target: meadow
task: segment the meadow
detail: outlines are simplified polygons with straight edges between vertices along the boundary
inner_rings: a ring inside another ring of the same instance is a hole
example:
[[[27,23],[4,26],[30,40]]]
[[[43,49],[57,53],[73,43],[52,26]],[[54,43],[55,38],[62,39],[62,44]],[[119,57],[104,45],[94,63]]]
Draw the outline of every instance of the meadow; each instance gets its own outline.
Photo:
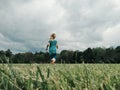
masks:
[[[120,90],[120,65],[118,64],[53,64],[55,65],[51,64],[0,64],[0,90]]]

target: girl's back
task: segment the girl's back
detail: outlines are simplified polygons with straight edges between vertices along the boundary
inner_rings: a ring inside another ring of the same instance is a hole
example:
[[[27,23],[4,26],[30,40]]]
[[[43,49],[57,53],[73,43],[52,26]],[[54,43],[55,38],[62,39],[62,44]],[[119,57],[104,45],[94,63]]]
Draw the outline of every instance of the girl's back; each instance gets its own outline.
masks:
[[[50,40],[49,43],[50,43],[49,52],[52,53],[56,53],[56,49],[57,41],[55,40]]]
[[[56,48],[57,41],[55,40],[50,40],[49,43],[50,43],[50,47],[55,47]]]

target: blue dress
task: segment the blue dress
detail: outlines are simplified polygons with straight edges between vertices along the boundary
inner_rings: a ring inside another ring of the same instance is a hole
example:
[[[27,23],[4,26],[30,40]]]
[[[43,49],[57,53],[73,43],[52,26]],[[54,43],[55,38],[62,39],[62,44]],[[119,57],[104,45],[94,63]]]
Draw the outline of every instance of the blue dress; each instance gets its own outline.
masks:
[[[53,58],[57,59],[56,58],[56,51],[57,47],[56,49],[57,41],[55,40],[50,40],[49,42],[50,46],[49,47],[49,52],[51,60]]]

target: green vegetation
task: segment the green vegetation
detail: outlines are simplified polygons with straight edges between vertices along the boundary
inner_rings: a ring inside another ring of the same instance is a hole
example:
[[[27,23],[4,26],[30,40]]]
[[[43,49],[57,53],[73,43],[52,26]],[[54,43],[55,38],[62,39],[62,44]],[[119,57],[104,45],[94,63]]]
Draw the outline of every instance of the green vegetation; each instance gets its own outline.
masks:
[[[0,64],[0,89],[5,90],[120,90],[120,65],[118,64],[53,64],[55,65],[51,64]]]
[[[103,48],[99,47],[95,48],[87,48],[87,49],[83,51],[82,51],[75,50],[77,51],[70,50],[63,50],[58,54],[57,55],[57,59],[56,63],[76,63],[74,64],[79,63],[84,63],[82,62],[87,63],[118,63],[116,64],[120,63],[120,46],[115,47],[117,48],[109,47],[111,48]],[[47,52],[40,52],[42,51],[33,53],[31,52],[20,53],[12,54],[12,53],[10,49],[6,50],[7,51],[0,50],[0,63],[7,63],[6,58],[9,58],[9,63],[49,63],[50,61],[49,53]]]

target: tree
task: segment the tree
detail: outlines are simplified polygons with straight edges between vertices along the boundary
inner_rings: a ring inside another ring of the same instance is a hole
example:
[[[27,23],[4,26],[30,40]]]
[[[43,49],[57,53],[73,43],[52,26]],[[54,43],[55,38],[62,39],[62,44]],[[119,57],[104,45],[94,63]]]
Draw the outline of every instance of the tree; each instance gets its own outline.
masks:
[[[12,58],[12,53],[10,49],[9,49],[6,51],[5,52],[6,57],[8,57],[10,63],[11,62],[12,62],[11,56]]]
[[[24,54],[24,63],[29,63],[33,62],[33,54],[31,52],[27,52],[25,53]]]
[[[73,55],[73,59],[75,63],[82,63],[82,52],[79,52],[78,50],[74,52]]]
[[[12,54],[11,50],[9,49],[6,51],[5,52],[7,57],[11,58]]]
[[[6,63],[7,62],[5,58],[6,56],[4,51],[2,49],[0,52],[0,63]]]
[[[115,51],[114,51],[113,47],[109,47],[111,48],[107,48],[105,52],[104,58],[104,62],[107,63],[115,63],[114,55]]]
[[[24,54],[20,53],[16,53],[18,54],[13,55],[12,60],[13,63],[24,63]]]
[[[73,56],[74,52],[72,50],[68,50],[67,53],[67,63],[75,63],[75,60],[73,60]]]
[[[62,50],[64,51],[61,51],[60,55],[61,63],[65,63],[63,62],[67,61],[67,50]]]
[[[83,58],[85,63],[93,63],[94,61],[93,62],[94,59],[93,52],[91,48],[86,49],[83,53]]]
[[[77,61],[78,63],[82,63],[83,61],[83,52],[78,52],[77,57]]]
[[[106,51],[105,48],[97,47],[98,48],[93,48],[92,52],[93,50],[94,62],[95,63],[104,63],[105,62],[104,59],[105,61],[104,56]]]
[[[61,50],[60,56],[60,60],[61,58],[62,62],[67,63],[74,63],[73,58],[73,54],[74,52],[70,50],[63,50],[62,52]]]
[[[117,46],[115,50],[115,57],[116,63],[120,63],[120,46]]]
[[[41,52],[37,53],[39,52],[35,53],[34,58],[35,62],[38,63],[45,63],[46,62],[45,58],[46,60],[45,55],[45,53]]]
[[[48,52],[47,52],[45,53],[44,54],[45,59],[44,57],[45,60],[43,61],[46,63],[50,62],[50,57]]]

